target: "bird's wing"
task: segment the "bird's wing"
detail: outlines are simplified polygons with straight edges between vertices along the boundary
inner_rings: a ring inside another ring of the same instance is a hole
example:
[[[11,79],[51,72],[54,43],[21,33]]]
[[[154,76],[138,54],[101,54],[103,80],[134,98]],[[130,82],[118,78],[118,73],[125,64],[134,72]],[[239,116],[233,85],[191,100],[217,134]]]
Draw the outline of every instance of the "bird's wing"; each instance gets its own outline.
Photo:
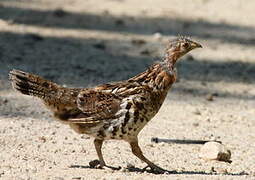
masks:
[[[101,91],[101,90],[92,89],[88,90],[88,89],[80,92],[77,98],[77,105],[80,110],[85,114],[85,116],[77,117],[78,118],[69,119],[70,122],[75,123],[83,123],[87,124],[94,123],[98,123],[104,120],[116,118],[116,113],[120,108],[121,98],[110,92]]]

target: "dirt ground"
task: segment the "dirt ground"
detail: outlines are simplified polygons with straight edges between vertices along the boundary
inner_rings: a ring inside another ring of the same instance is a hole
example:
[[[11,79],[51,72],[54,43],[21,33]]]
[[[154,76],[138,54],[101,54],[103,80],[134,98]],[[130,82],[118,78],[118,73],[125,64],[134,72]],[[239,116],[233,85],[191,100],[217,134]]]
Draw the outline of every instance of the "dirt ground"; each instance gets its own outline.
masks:
[[[255,61],[254,57],[255,37],[255,2],[238,0],[227,1],[215,0],[199,0],[195,1],[177,0],[100,0],[0,0],[0,179],[50,179],[54,180],[71,179],[79,180],[88,179],[255,179]],[[158,175],[140,171],[146,165],[133,156],[128,145],[122,141],[107,141],[103,147],[103,154],[108,165],[123,167],[119,171],[94,169],[88,167],[89,161],[97,158],[93,143],[93,139],[85,135],[78,135],[68,127],[52,119],[52,115],[38,99],[22,95],[13,91],[8,80],[8,72],[14,68],[34,73],[68,87],[87,87],[106,82],[127,79],[144,70],[161,56],[168,39],[178,35],[190,36],[202,44],[204,48],[192,52],[178,63],[178,81],[172,88],[161,110],[139,135],[139,142],[146,156],[160,166],[175,173]],[[200,160],[198,156],[201,145],[156,143],[150,142],[153,137],[183,140],[187,139],[204,140],[214,139],[222,141],[232,152],[232,163]],[[208,96],[213,96],[213,101],[208,101]],[[129,169],[133,164],[135,168]]]

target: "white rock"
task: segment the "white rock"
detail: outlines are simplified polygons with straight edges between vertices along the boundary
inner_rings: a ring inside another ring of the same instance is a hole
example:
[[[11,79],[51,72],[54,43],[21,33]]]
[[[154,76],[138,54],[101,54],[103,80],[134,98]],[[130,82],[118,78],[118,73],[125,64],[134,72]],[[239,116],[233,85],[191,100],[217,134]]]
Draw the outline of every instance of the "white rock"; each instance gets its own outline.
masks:
[[[208,142],[204,144],[200,150],[200,152],[199,157],[206,160],[217,160],[221,161],[230,162],[231,154],[230,150],[226,148],[223,144],[216,142]]]
[[[158,32],[157,32],[153,34],[153,38],[156,40],[161,40],[162,38],[162,34]]]

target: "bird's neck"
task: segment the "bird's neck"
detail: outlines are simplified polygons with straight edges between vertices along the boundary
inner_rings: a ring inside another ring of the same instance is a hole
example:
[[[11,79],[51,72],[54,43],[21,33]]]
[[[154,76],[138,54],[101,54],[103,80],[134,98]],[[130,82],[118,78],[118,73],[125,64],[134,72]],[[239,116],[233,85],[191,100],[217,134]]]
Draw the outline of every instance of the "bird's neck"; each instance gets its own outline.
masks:
[[[164,64],[160,63],[155,63],[157,64],[152,65],[148,70],[142,73],[141,73],[134,77],[128,80],[131,81],[135,81],[142,85],[145,85],[153,89],[153,91],[163,92],[167,92],[168,90],[175,81],[176,79],[176,75],[174,71],[175,70],[169,70],[170,67],[169,67]]]
[[[171,52],[167,52],[165,56],[162,61],[153,65],[146,71],[142,73],[141,73],[134,77],[129,80],[134,81],[136,81],[142,84],[146,84],[147,85],[156,91],[164,91],[168,90],[175,81],[176,79],[176,74],[174,68],[174,66],[176,62],[180,56],[178,53]]]
[[[170,74],[172,74],[174,70],[174,67],[177,61],[180,57],[181,56],[177,53],[173,52],[168,52],[164,55],[166,56],[164,57],[162,62],[161,63],[162,67]]]

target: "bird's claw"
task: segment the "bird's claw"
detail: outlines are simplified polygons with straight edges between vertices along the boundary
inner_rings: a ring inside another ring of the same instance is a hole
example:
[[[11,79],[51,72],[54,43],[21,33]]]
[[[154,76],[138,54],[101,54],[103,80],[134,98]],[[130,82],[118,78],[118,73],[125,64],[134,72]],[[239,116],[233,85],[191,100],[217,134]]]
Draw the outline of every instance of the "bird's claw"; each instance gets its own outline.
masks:
[[[102,168],[102,167],[99,160],[94,160],[89,162],[89,166],[92,168]]]
[[[90,161],[89,164],[90,168],[102,169],[107,168],[111,169],[112,170],[120,170],[121,169],[120,165],[119,167],[115,167],[109,166],[104,163],[100,163],[100,161],[98,160],[92,160],[94,161]]]

